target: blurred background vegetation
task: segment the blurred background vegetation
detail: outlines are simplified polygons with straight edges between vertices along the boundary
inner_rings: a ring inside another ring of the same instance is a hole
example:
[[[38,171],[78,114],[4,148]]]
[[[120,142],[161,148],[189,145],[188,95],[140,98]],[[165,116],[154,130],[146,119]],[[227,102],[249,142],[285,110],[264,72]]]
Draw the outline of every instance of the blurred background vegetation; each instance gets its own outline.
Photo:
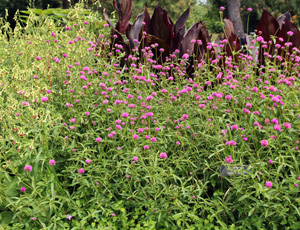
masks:
[[[220,6],[227,6],[227,0],[159,0],[155,1],[151,0],[132,0],[132,21],[140,13],[142,13],[146,2],[148,5],[148,10],[151,15],[156,4],[158,3],[167,10],[174,23],[177,19],[190,5],[191,7],[191,13],[187,25],[188,27],[200,20],[204,21],[206,25],[211,33],[218,33],[222,32],[222,25],[219,18],[219,10]],[[62,8],[66,9],[73,6],[80,1],[85,3],[86,7],[91,10],[102,12],[103,8],[106,8],[108,13],[114,13],[115,9],[113,8],[112,1],[114,0],[0,0],[0,17],[5,18],[5,15],[13,28],[15,24],[13,19],[17,9],[26,11],[27,7],[40,9],[55,8]],[[244,28],[247,28],[248,8],[252,8],[253,10],[250,15],[249,32],[253,32],[257,26],[264,7],[276,17],[289,10],[292,14],[294,23],[299,26],[298,16],[300,13],[299,0],[241,0],[241,16],[244,24]],[[224,16],[228,15],[227,7],[224,12]]]

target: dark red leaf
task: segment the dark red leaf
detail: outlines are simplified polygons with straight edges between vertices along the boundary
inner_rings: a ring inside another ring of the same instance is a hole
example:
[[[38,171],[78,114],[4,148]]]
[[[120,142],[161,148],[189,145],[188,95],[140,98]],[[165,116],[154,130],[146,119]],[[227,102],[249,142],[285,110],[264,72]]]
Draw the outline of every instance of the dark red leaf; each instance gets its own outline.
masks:
[[[118,12],[119,10],[119,5],[120,5],[118,0],[113,0],[113,5]]]
[[[138,46],[138,42],[140,38],[140,34],[143,26],[143,24],[145,17],[145,12],[139,15],[138,15],[135,21],[131,27],[128,38],[129,38],[130,46],[131,50],[132,49]],[[136,40],[138,41],[135,41]]]
[[[108,16],[106,12],[106,11],[105,7],[103,10],[103,14],[106,21],[108,23],[111,28],[115,29]]]
[[[116,30],[118,30],[121,34],[126,31],[128,26],[129,26],[131,14],[131,0],[122,0],[120,5],[119,12],[119,21],[118,21],[116,26]]]
[[[124,47],[124,51],[125,50],[127,54],[129,50],[129,46],[124,42],[124,38],[123,37],[114,27],[110,21],[108,16],[106,12],[106,9],[104,8],[103,12],[105,19],[110,26],[111,28],[111,32],[110,36],[111,40],[111,48],[112,48],[114,44],[120,44]],[[116,37],[113,36],[117,35],[116,36]]]
[[[225,18],[224,21],[224,26],[225,34],[224,34],[226,39],[228,39],[228,37],[232,34],[230,33],[234,33],[234,26],[231,20],[227,18]]]
[[[198,37],[199,38],[197,39],[202,41],[202,45],[200,45],[196,44],[195,48],[197,52],[196,53],[197,60],[199,61],[204,58],[204,56],[207,52],[207,47],[208,45],[211,41],[211,36],[209,34],[205,24],[200,21],[201,26],[200,29]],[[213,48],[212,49],[213,51]]]
[[[199,34],[200,28],[201,30],[202,25],[199,21],[198,23],[196,23],[190,28],[188,30],[184,35],[182,40],[180,44],[180,58],[184,54],[192,55],[194,48],[195,43],[191,43],[192,40],[197,40]]]
[[[264,9],[259,24],[257,28],[256,34],[263,37],[264,39],[264,41],[270,41],[271,37],[272,36],[276,36],[280,30],[279,25],[277,21],[268,11]]]
[[[147,10],[147,2],[145,5],[145,9],[144,14],[145,12],[145,16],[144,20],[145,24],[143,28],[143,31],[148,32],[149,32],[150,22],[151,18]]]
[[[286,20],[292,21],[292,19],[291,15],[289,11],[287,11],[287,12],[278,17],[277,20],[279,24],[280,28],[281,29],[283,21],[288,21]]]
[[[173,41],[172,52],[179,48],[180,43],[186,31],[186,22],[189,16],[190,8],[190,6],[179,18],[176,22],[174,26],[174,37]]]
[[[149,46],[153,44],[158,44],[158,47],[155,48],[158,49],[163,48],[164,50],[164,52],[162,52],[162,60],[166,60],[165,59],[170,53],[170,48],[168,43],[159,38],[155,36],[150,34],[146,34],[145,37],[145,46]],[[159,57],[155,56],[154,57],[154,59],[157,59]],[[154,52],[153,50],[154,55],[156,55],[157,52]],[[160,62],[160,59],[156,61]]]
[[[154,12],[151,19],[150,20],[150,24],[149,33],[162,40],[168,43],[170,43],[170,40],[173,36],[173,24],[169,18],[166,12],[158,5],[155,8]],[[166,18],[167,20],[163,19]]]
[[[296,25],[289,20],[285,20],[283,24],[282,22],[282,27],[278,35],[278,37],[277,42],[283,46],[284,46],[285,43],[290,42],[293,44],[290,47],[291,50],[293,47],[297,47],[297,49],[300,45],[300,32]],[[292,34],[294,35],[290,36],[286,33],[290,31],[294,33]],[[279,38],[283,38],[283,41],[280,41]]]
[[[137,40],[140,41],[142,36],[142,31],[146,31],[147,33],[147,29],[149,25],[150,20],[150,16],[147,10],[147,4],[145,4],[145,9],[143,14],[138,15],[135,21],[132,26],[131,25],[130,31],[127,37],[129,38],[130,45],[131,49],[138,46],[139,43],[133,40]]]
[[[179,17],[174,26],[174,31],[175,37],[183,27],[185,27],[187,19],[188,19],[190,11],[190,7]]]
[[[231,57],[232,57],[234,52],[238,52],[239,51],[241,47],[240,44],[240,40],[237,35],[236,35],[233,33],[231,33],[229,37],[227,39],[228,41],[225,47],[226,55],[226,56]],[[237,62],[237,59],[234,61]]]
[[[226,56],[231,57],[233,56],[233,53],[239,51],[241,47],[240,44],[240,40],[236,34],[234,32],[234,26],[231,20],[226,18],[224,20],[225,39],[226,37],[227,41],[225,48],[226,54]]]

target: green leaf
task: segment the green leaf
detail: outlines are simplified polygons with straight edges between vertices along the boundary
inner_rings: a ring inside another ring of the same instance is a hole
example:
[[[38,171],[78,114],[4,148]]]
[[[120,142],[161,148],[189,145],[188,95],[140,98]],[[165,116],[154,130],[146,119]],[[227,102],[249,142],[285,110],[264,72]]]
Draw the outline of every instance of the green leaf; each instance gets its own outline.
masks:
[[[5,212],[1,212],[0,217],[1,215],[1,224],[6,225],[10,224],[13,218],[14,214],[13,212],[9,211],[3,211]]]
[[[248,216],[251,216],[253,213],[255,209],[256,208],[253,208],[249,211]]]

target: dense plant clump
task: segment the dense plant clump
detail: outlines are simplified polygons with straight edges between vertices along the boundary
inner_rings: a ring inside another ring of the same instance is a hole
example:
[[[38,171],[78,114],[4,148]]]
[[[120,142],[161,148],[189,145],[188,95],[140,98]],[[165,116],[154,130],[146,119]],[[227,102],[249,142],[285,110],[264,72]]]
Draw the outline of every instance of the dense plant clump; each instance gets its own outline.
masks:
[[[133,51],[126,57],[126,65],[120,65],[125,55],[122,44],[114,43],[111,39],[111,30],[106,21],[98,20],[99,15],[92,13],[82,18],[83,9],[78,5],[69,12],[69,20],[64,28],[60,27],[50,18],[41,18],[37,22],[31,15],[24,30],[18,23],[13,33],[3,24],[0,45],[0,141],[1,145],[0,202],[0,223],[7,229],[250,229],[299,229],[299,179],[299,136],[300,120],[299,89],[299,47],[289,48],[290,44],[280,44],[281,53],[267,52],[262,66],[252,55],[266,49],[262,35],[251,39],[251,43],[244,52],[232,51],[231,56],[223,49],[227,41],[206,44],[204,56],[213,49],[220,48],[218,55],[198,60],[194,53],[179,55],[176,50],[160,62],[163,51],[155,43]],[[95,37],[95,24],[101,27],[100,40]],[[192,59],[194,71],[191,78],[187,72]],[[192,44],[204,41],[190,40]],[[6,41],[7,32],[10,36],[10,41]],[[227,171],[226,175],[221,172],[224,167]],[[289,30],[289,39],[294,37]],[[274,46],[278,44],[273,38]]]

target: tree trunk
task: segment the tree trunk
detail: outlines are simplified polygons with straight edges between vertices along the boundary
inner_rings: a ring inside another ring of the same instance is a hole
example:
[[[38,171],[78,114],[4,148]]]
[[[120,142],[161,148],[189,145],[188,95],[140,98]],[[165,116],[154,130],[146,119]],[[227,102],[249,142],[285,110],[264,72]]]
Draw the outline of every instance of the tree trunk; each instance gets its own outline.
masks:
[[[69,9],[70,7],[70,2],[67,0],[62,0],[62,8],[65,9]]]
[[[235,30],[235,34],[238,35],[239,38],[244,37],[244,32],[243,25],[240,13],[240,10],[241,0],[229,0],[227,1],[228,9],[229,19],[233,22]]]

